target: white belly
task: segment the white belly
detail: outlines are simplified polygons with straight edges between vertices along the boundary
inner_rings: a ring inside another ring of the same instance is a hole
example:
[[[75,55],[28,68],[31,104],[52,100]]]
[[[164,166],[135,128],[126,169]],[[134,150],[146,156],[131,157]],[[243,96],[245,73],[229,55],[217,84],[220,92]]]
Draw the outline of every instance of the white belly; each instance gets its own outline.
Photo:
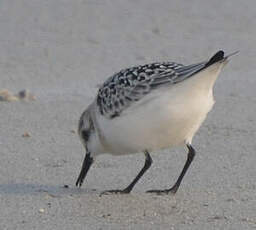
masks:
[[[217,76],[211,84],[205,84],[205,79],[202,80],[200,74],[199,77],[195,76],[187,80],[176,85],[160,89],[146,96],[138,102],[126,109],[120,116],[110,120],[101,116],[98,121],[104,140],[104,145],[106,152],[117,155],[139,152],[146,150],[150,151],[180,145],[191,142],[194,135],[202,123],[205,119],[207,114],[211,109],[214,103],[212,92],[212,88]]]

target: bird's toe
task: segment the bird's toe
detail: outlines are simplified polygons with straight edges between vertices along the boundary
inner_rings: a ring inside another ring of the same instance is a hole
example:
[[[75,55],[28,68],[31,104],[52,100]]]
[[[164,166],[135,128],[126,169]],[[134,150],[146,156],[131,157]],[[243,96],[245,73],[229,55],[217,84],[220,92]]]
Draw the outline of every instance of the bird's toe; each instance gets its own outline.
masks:
[[[164,189],[166,190],[150,190],[145,192],[148,193],[153,193],[159,195],[174,194],[175,194],[175,192],[169,189]]]
[[[128,191],[124,189],[125,190],[121,190],[115,189],[117,190],[107,190],[102,192],[101,195],[105,195],[116,194],[127,194],[131,191]]]

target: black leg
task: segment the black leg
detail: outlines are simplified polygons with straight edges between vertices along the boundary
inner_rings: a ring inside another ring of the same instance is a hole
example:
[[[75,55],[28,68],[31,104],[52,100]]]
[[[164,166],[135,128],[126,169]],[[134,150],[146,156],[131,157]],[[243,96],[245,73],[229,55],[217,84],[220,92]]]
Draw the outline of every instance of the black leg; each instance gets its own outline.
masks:
[[[78,178],[76,182],[76,186],[77,186],[81,187],[83,183],[84,179],[86,175],[89,170],[89,169],[93,162],[93,158],[91,157],[89,152],[87,153],[86,153],[83,163],[81,170],[81,171]]]
[[[125,189],[121,190],[111,190],[105,191],[101,194],[117,193],[121,194],[125,194],[130,193],[130,192],[138,181],[149,168],[151,166],[152,162],[152,160],[149,153],[146,150],[144,153],[146,158],[145,161],[144,167],[141,170],[135,178],[131,183],[131,184],[126,187]]]
[[[162,194],[166,194],[170,193],[170,192],[175,194],[177,191],[181,183],[183,178],[187,171],[190,165],[193,160],[196,153],[194,149],[191,145],[187,144],[187,146],[189,150],[186,162],[181,173],[178,178],[178,179],[174,185],[174,186],[169,189],[161,190],[151,190],[146,192],[153,193]]]

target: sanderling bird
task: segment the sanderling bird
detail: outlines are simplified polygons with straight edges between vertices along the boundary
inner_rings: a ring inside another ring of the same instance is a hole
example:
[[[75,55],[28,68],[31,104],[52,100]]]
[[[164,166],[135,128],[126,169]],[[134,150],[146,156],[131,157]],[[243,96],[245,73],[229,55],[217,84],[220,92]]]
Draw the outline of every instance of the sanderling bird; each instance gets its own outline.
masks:
[[[187,159],[182,171],[175,184],[171,188],[162,190],[153,190],[147,191],[159,194],[176,193],[186,172],[194,158],[195,154],[195,150],[192,146],[192,139],[214,104],[213,93],[213,86],[224,65],[228,62],[228,58],[235,53],[224,57],[224,51],[218,51],[213,57],[206,61],[187,66],[173,62],[152,63],[124,69],[110,77],[100,88],[95,99],[82,114],[79,122],[78,131],[81,141],[85,148],[86,152],[81,171],[79,176],[76,182],[76,186],[81,186],[86,175],[95,158],[99,155],[105,153],[109,153],[113,155],[121,155],[144,152],[145,156],[145,162],[144,166],[132,182],[124,190],[110,190],[102,193],[128,193],[132,190],[134,186],[151,165],[152,161],[150,154],[151,151],[182,145],[186,145],[188,149]]]

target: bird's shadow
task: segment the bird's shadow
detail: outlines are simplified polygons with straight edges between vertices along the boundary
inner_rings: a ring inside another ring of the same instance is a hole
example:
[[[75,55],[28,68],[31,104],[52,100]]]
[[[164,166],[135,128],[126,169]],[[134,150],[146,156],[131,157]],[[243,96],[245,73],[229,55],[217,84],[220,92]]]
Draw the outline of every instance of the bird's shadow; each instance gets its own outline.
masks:
[[[64,195],[70,195],[89,194],[97,194],[97,193],[96,189],[85,189],[73,187],[66,185],[53,185],[22,183],[10,183],[6,184],[0,184],[0,195],[40,195],[45,193],[53,197],[56,197]]]

